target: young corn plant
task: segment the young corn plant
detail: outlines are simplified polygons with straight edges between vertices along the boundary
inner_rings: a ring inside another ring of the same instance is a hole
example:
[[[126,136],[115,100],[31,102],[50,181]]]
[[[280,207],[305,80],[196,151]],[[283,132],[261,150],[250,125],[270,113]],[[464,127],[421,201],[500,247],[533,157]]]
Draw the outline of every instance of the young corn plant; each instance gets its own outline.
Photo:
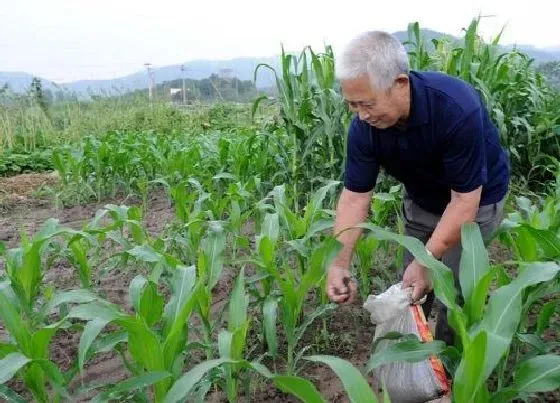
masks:
[[[121,354],[124,364],[134,376],[125,389],[119,385],[102,393],[98,398],[102,400],[108,398],[115,399],[121,394],[137,388],[152,385],[153,401],[158,402],[163,401],[174,380],[180,377],[186,364],[185,357],[188,347],[188,320],[196,306],[199,292],[202,287],[201,281],[196,279],[196,270],[194,266],[189,267],[178,265],[173,268],[171,281],[172,295],[167,304],[158,290],[157,283],[138,275],[131,283],[129,289],[129,299],[135,311],[132,315],[125,313],[117,306],[103,300],[99,300],[78,306],[69,311],[68,317],[86,321],[80,341],[78,356],[80,370],[82,370],[93,342],[110,322],[121,329],[116,334],[126,333],[127,354]],[[140,397],[148,399],[146,392],[141,392]]]
[[[560,385],[554,368],[558,368],[558,355],[544,354],[524,362],[520,360],[513,363],[513,372],[521,375],[508,385],[503,369],[508,360],[512,343],[521,323],[525,305],[530,304],[557,288],[556,280],[560,267],[556,262],[533,262],[520,265],[517,277],[489,294],[490,282],[497,273],[491,269],[483,240],[477,225],[470,223],[463,226],[461,235],[463,254],[461,259],[460,282],[464,305],[458,305],[453,276],[449,268],[427,255],[421,242],[411,237],[404,237],[391,233],[369,224],[359,225],[369,230],[380,239],[393,240],[404,246],[424,265],[429,269],[436,295],[447,307],[449,322],[456,332],[456,346],[444,350],[442,343],[412,343],[408,341],[395,344],[391,350],[375,353],[371,358],[368,369],[373,369],[384,361],[405,360],[419,361],[433,354],[441,354],[454,381],[453,397],[456,402],[478,402],[501,401],[537,391],[547,391]],[[497,390],[490,392],[487,383],[492,373],[502,380]],[[537,291],[544,284],[545,290]]]
[[[229,358],[233,360],[239,360],[243,359],[246,348],[246,338],[250,322],[248,316],[249,296],[245,291],[245,283],[244,268],[242,268],[239,274],[232,293],[229,303],[228,328],[221,331],[218,337],[218,345],[220,358]],[[226,386],[226,394],[230,402],[236,402],[238,395],[238,388],[241,366],[237,364],[224,364],[223,368]]]
[[[198,275],[204,282],[198,294],[198,313],[203,325],[204,339],[207,346],[207,359],[211,359],[213,356],[211,335],[214,329],[219,323],[219,318],[214,320],[211,309],[213,297],[212,291],[221,277],[223,266],[223,257],[226,241],[226,235],[223,227],[220,222],[212,222],[209,227],[207,235],[201,242],[201,252],[198,256],[198,266],[197,264]]]
[[[21,247],[6,251],[5,256],[7,278],[0,283],[0,318],[10,337],[7,342],[0,342],[0,377],[2,384],[15,376],[21,377],[36,401],[43,402],[58,401],[69,396],[66,388],[68,379],[48,357],[50,342],[58,330],[67,326],[63,313],[67,309],[62,309],[54,319],[50,317],[56,308],[72,303],[90,302],[98,297],[86,290],[77,290],[55,293],[43,286],[43,262],[49,260],[47,247],[59,236],[67,236],[72,234],[86,240],[89,234],[59,227],[56,220],[51,219],[46,222],[38,233],[30,240],[24,234]],[[13,391],[8,392],[15,395]]]

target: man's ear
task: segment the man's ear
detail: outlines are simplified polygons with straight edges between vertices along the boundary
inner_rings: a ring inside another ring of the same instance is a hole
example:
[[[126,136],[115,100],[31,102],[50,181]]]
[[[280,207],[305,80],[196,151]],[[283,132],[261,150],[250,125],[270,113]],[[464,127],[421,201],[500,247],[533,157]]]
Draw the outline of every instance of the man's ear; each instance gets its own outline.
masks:
[[[409,78],[407,74],[401,73],[395,79],[395,86],[398,88],[403,88],[409,85]]]

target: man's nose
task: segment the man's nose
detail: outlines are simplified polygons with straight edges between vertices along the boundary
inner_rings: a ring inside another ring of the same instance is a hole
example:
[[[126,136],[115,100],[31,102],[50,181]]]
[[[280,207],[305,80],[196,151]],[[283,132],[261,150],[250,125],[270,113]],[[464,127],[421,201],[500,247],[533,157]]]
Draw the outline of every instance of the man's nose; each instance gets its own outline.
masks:
[[[360,108],[358,111],[358,115],[361,120],[367,120],[365,119],[369,118],[369,113],[364,110]]]

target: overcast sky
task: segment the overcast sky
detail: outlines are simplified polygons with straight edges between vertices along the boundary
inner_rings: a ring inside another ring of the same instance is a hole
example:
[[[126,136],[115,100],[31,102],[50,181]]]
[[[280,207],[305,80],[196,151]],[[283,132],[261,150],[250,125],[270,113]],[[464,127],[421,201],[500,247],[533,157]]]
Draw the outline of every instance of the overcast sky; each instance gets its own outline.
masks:
[[[146,61],[161,66],[202,58],[224,59],[242,56],[270,56],[278,53],[282,42],[287,50],[298,50],[309,44],[320,49],[324,43],[332,44],[336,49],[360,31],[377,29],[390,31],[405,30],[408,22],[419,21],[422,27],[459,35],[472,18],[480,14],[494,16],[483,19],[481,32],[487,38],[497,34],[503,25],[507,24],[502,42],[532,44],[540,47],[560,45],[560,30],[558,22],[559,0],[533,0],[529,1],[493,0],[456,1],[442,0],[365,0],[361,1],[349,0],[336,2],[301,0],[261,1],[253,0],[157,0],[0,0],[0,71],[23,71],[58,82],[86,79],[102,79],[113,78],[141,70]]]

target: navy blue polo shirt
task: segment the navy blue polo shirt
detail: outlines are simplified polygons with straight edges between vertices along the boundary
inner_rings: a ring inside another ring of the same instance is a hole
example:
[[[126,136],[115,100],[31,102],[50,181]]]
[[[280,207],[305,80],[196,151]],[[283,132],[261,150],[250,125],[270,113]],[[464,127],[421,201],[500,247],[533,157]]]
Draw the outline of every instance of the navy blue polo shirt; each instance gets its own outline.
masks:
[[[452,190],[463,193],[472,191],[482,185],[481,205],[488,205],[499,201],[507,194],[510,174],[508,157],[499,140],[499,134],[477,92],[471,85],[457,78],[438,72],[421,72],[411,71],[409,75],[411,87],[411,107],[408,120],[404,128],[393,127],[385,129],[378,129],[355,117],[350,126],[347,143],[347,161],[345,169],[344,184],[349,191],[366,192],[373,190],[381,166],[387,173],[403,183],[408,194],[422,208],[435,214],[441,214],[450,200]]]

